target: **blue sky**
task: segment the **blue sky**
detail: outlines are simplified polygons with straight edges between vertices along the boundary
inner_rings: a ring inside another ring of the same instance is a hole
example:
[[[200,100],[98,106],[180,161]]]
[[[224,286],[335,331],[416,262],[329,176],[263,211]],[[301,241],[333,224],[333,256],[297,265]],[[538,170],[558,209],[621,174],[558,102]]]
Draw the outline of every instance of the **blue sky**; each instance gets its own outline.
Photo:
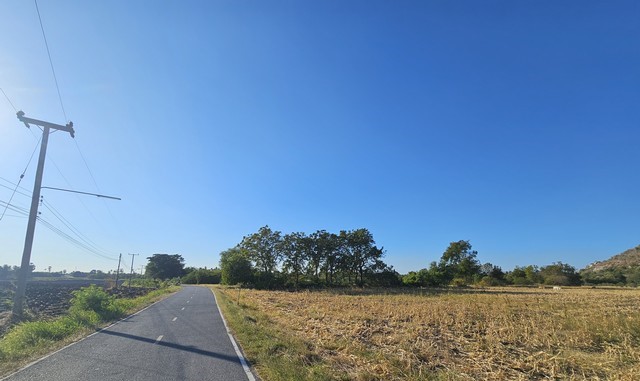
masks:
[[[152,3],[144,1],[90,2],[39,0],[39,6],[68,119],[75,123],[77,146],[64,132],[51,135],[43,185],[120,196],[119,202],[44,190],[44,200],[111,259],[79,248],[39,225],[31,258],[39,269],[65,270],[116,269],[118,253],[141,253],[136,261],[155,253],[181,253],[189,266],[216,266],[220,252],[266,224],[284,232],[368,228],[387,251],[386,261],[402,273],[419,269],[438,259],[451,241],[470,240],[480,259],[511,269],[514,265],[568,263],[580,268],[639,244],[638,151],[640,112],[640,4],[634,1],[196,1]],[[0,3],[0,85],[15,106],[32,117],[65,124],[33,1],[6,0]],[[0,178],[16,182],[38,141],[16,118],[12,105],[0,98]],[[19,264],[27,219],[9,212],[0,222],[0,263]],[[32,190],[36,162],[32,162],[20,186]],[[41,217],[66,232],[66,227],[45,207]],[[11,203],[28,209],[29,198],[17,194]],[[12,190],[0,187],[0,201],[8,201]]]

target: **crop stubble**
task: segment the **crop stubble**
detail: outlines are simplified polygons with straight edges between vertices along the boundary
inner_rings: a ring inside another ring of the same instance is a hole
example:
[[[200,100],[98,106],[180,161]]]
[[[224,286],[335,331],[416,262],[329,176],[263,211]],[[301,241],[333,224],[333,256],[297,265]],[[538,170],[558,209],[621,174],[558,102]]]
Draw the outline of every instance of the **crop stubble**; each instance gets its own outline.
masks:
[[[640,380],[640,290],[586,289],[506,289],[450,291],[417,291],[282,292],[243,290],[242,303],[266,314],[271,321],[305,342],[330,368],[358,380],[426,379],[521,380],[554,379],[609,379]]]

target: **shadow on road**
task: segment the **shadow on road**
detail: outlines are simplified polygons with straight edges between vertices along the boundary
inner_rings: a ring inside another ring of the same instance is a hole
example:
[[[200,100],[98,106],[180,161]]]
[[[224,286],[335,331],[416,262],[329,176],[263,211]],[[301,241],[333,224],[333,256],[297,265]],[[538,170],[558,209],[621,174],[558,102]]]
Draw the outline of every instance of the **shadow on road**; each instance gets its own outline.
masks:
[[[191,346],[186,346],[178,344],[167,342],[161,341],[157,342],[156,340],[139,336],[132,335],[123,333],[104,330],[99,332],[99,334],[104,334],[108,335],[117,336],[129,339],[136,340],[156,345],[172,348],[202,355],[209,357],[215,358],[232,362],[240,364],[240,362],[237,356],[231,356],[214,352],[204,350]]]

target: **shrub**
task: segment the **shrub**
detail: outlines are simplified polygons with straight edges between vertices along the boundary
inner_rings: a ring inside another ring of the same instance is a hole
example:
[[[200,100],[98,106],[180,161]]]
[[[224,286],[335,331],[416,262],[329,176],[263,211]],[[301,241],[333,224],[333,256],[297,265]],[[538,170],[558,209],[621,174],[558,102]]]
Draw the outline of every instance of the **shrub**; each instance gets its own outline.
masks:
[[[101,288],[95,285],[90,286],[74,291],[70,311],[73,314],[82,311],[93,311],[98,315],[101,321],[105,321],[117,318],[121,316],[125,313],[125,309],[120,306],[116,301],[115,297],[108,294]]]

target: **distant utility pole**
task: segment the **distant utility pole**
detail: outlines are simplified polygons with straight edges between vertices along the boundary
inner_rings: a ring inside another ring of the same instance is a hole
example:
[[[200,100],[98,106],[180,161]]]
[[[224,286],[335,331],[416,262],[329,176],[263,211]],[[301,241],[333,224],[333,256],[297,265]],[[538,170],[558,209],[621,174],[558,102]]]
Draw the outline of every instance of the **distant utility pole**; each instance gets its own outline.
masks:
[[[37,215],[37,211],[40,197],[41,187],[48,140],[51,129],[69,132],[73,139],[75,134],[72,121],[64,126],[30,118],[24,116],[24,112],[20,111],[17,114],[18,119],[25,124],[26,128],[30,128],[30,124],[34,124],[43,128],[41,145],[34,186],[26,235],[20,270],[18,276],[17,288],[14,299],[13,312],[13,319],[22,319],[23,307],[25,297],[27,277],[29,272],[30,260],[33,243]]]
[[[118,284],[119,274],[120,267],[122,256],[121,252],[119,255],[118,265],[116,273],[115,286],[115,288],[118,288]]]
[[[131,267],[131,271],[129,281],[129,289],[131,286],[131,280],[133,276],[133,271],[134,257],[140,254],[132,254],[130,253],[127,255],[131,255],[132,257]]]

